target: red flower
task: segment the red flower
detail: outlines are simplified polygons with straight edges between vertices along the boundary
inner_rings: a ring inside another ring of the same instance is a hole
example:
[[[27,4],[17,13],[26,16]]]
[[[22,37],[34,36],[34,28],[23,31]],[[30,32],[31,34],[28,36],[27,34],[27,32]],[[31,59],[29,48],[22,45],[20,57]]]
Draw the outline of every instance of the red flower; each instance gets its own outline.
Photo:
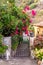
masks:
[[[26,34],[28,35],[28,30],[26,30],[25,33]]]
[[[15,34],[18,34],[19,33],[17,29],[15,32]]]
[[[34,10],[32,10],[32,15],[35,16],[36,15],[36,11]]]
[[[30,10],[30,8],[27,4],[27,7],[26,5],[24,9],[25,11]]]
[[[25,26],[25,30],[27,30],[28,26]]]
[[[25,31],[25,27],[22,27],[22,30]]]
[[[30,23],[32,23],[32,19],[31,18]]]

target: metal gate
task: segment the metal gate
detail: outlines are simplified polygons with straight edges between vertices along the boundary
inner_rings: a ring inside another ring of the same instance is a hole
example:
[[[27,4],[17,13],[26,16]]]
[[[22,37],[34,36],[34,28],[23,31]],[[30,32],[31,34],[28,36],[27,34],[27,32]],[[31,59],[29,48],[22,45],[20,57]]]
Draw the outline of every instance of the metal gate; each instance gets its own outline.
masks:
[[[30,54],[29,42],[30,41],[25,42],[24,40],[21,44],[19,44],[16,52],[15,57],[28,57]]]

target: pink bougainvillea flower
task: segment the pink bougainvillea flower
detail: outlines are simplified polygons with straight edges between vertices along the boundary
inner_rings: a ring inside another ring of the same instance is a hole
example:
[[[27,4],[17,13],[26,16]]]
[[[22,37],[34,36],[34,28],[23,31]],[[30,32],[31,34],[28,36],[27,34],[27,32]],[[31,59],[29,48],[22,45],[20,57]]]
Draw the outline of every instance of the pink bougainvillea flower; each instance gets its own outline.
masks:
[[[17,29],[15,32],[15,34],[18,34],[19,33]]]
[[[25,11],[30,10],[30,8],[27,4],[27,7],[26,5],[24,9]]]
[[[32,15],[35,16],[36,15],[36,11],[34,10],[32,10]]]
[[[28,30],[26,30],[25,33],[26,34],[28,35]]]
[[[22,27],[22,30],[25,31],[25,27]]]
[[[25,26],[25,30],[27,30],[28,26]]]
[[[21,30],[26,31],[28,27],[28,26],[25,26],[21,28],[23,29]]]
[[[32,19],[31,18],[30,23],[32,23]]]

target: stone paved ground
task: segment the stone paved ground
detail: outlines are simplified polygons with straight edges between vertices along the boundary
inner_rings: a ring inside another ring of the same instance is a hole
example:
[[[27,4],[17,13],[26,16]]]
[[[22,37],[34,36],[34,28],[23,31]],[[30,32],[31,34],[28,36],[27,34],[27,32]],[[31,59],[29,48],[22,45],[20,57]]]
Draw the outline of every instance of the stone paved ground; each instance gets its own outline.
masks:
[[[4,60],[0,60],[0,65],[37,65],[35,60],[32,60],[28,58],[15,58],[9,61]]]

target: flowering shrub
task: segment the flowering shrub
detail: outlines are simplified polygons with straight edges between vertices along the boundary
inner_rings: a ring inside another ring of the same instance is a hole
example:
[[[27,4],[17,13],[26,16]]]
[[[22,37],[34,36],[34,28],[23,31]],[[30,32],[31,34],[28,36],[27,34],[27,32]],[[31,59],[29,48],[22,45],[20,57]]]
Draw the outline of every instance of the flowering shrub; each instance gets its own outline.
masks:
[[[7,6],[6,3],[4,6],[0,6],[0,33],[4,36],[13,36],[18,35],[15,37],[18,37],[19,41],[19,43],[22,39],[22,33],[25,32],[25,34],[29,35],[28,34],[28,27],[32,21],[29,16],[29,15],[26,14],[27,10],[28,12],[30,8],[29,6],[26,6],[23,10],[16,7],[14,3],[14,0],[10,0],[7,2]],[[32,15],[35,15],[36,14],[33,10],[32,13]],[[15,40],[15,44],[16,42],[18,40]],[[15,47],[15,46],[14,45],[14,47]],[[13,49],[14,49],[14,48],[13,47]]]
[[[28,15],[14,5],[14,6],[12,5],[12,7],[11,6],[9,7],[8,6],[2,6],[0,7],[1,9],[0,9],[0,25],[2,26],[0,27],[0,33],[2,33],[2,35],[4,35],[4,36],[10,36],[11,35],[11,36],[16,34],[21,34],[24,31],[24,32],[27,32],[29,30],[27,29],[30,23],[30,18],[28,17]],[[7,7],[5,8],[5,7]],[[11,8],[10,7],[11,7]]]
[[[0,9],[0,33],[5,36],[12,36],[16,34],[21,35],[23,33],[21,32],[25,32],[28,36],[28,27],[32,21],[29,16],[29,15],[26,14],[26,12],[30,10],[30,7],[28,5],[26,6],[25,7],[23,10],[20,9],[15,6],[12,0],[11,1],[9,0],[8,4],[6,5],[8,6],[4,5],[6,6],[1,6]],[[32,15],[35,16],[36,14],[36,13],[33,9],[32,11]]]
[[[18,42],[22,41],[22,33],[25,32],[25,34],[29,35],[28,34],[28,27],[30,24],[30,19],[26,13],[26,11],[24,10],[22,10],[18,8],[15,6],[13,1],[11,0],[9,0],[9,3],[8,1],[6,6],[6,3],[4,6],[0,6],[0,33],[4,36],[12,36],[15,40],[12,42],[12,49],[15,50],[13,49],[17,48],[18,44]],[[28,8],[27,7],[27,9],[28,9]],[[14,36],[15,37],[13,37],[13,36]],[[17,39],[16,40],[16,38],[17,38]]]

